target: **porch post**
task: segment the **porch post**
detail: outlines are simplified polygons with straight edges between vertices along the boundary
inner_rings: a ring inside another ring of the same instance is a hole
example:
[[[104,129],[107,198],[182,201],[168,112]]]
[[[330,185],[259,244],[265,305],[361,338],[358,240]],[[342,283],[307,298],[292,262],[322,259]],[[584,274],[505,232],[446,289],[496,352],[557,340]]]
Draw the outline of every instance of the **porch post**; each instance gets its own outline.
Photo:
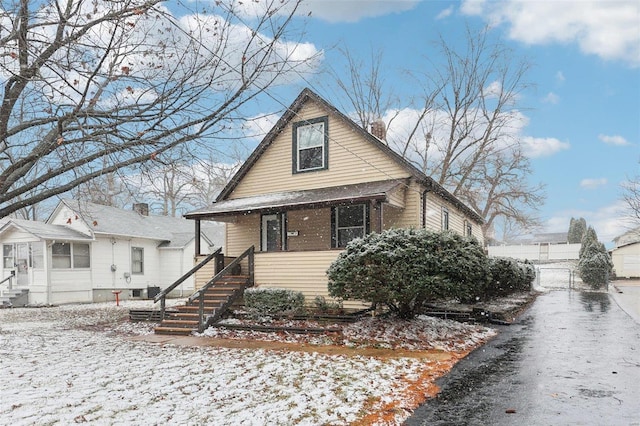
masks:
[[[382,213],[382,203],[377,200],[372,200],[370,204],[371,217],[370,220],[371,232],[381,233],[383,228]]]
[[[201,255],[201,223],[200,219],[196,219],[195,222],[195,256],[197,257]]]

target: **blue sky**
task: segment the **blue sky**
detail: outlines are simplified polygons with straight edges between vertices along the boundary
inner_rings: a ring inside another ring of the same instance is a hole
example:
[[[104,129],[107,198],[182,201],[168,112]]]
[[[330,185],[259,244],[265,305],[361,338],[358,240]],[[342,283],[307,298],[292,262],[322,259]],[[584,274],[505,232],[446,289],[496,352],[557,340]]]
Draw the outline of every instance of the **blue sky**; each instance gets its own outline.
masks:
[[[339,47],[368,56],[373,48],[382,50],[390,76],[398,75],[390,69],[412,68],[426,64],[424,54],[439,34],[449,41],[464,42],[465,26],[480,27],[492,24],[492,33],[534,64],[526,79],[535,85],[523,95],[524,115],[529,119],[520,136],[537,140],[546,154],[532,155],[533,181],[546,183],[547,200],[540,210],[547,232],[566,231],[571,217],[584,217],[596,230],[601,240],[608,242],[630,226],[624,220],[620,183],[640,171],[640,2],[609,1],[595,4],[582,1],[511,1],[465,2],[435,1],[347,1],[317,1],[306,5],[312,12],[303,40],[324,51],[324,61],[334,64],[341,59],[334,48]],[[331,83],[319,75],[304,82],[332,102]],[[397,87],[400,93],[408,88]]]
[[[339,90],[324,71],[329,67],[339,70],[343,65],[338,49],[345,49],[365,59],[375,50],[382,51],[385,79],[392,82],[397,95],[407,100],[415,89],[400,77],[402,70],[417,69],[428,73],[428,55],[438,55],[432,44],[440,35],[454,45],[464,44],[466,26],[478,29],[489,25],[491,38],[498,38],[533,65],[525,79],[534,85],[520,96],[524,126],[518,129],[518,135],[528,146],[534,172],[531,182],[545,184],[547,197],[540,210],[545,232],[567,231],[571,217],[584,217],[596,230],[601,241],[608,243],[629,228],[629,222],[624,220],[624,204],[621,200],[621,182],[640,173],[640,3],[636,1],[528,1],[494,0],[488,1],[310,0],[303,3],[296,26],[305,30],[299,41],[306,43],[305,50],[320,52],[323,60],[317,73],[276,91],[274,105],[263,104],[261,113],[268,113],[291,103],[303,87],[309,87],[349,115],[338,100]],[[241,7],[251,7],[252,3],[245,1]]]

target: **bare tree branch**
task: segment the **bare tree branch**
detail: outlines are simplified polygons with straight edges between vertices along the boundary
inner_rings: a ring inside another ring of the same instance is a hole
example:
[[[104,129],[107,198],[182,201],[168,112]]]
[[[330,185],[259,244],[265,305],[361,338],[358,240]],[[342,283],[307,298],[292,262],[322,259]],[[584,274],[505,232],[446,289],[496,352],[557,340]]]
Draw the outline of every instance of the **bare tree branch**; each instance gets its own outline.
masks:
[[[302,55],[296,52],[297,40],[286,40],[299,0],[268,0],[255,6],[260,12],[249,18],[239,13],[233,1],[216,1],[205,11],[200,3],[197,12],[184,10],[185,15],[177,20],[160,0],[81,1],[71,0],[44,3],[30,0],[2,4],[3,30],[0,34],[0,83],[2,87],[0,109],[0,217],[72,189],[100,177],[155,160],[184,145],[193,145],[192,158],[206,155],[202,141],[220,140],[246,116],[245,105],[275,85],[292,81],[315,67],[316,54]],[[183,6],[171,3],[173,9]]]

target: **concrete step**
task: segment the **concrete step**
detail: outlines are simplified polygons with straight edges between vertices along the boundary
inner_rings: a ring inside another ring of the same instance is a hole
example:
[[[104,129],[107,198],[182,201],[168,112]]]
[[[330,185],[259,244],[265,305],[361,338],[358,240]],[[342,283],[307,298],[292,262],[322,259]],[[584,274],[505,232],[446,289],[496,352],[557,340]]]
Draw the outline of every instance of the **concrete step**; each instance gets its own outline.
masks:
[[[155,328],[155,333],[157,334],[168,335],[182,335],[186,336],[191,335],[193,330],[192,329],[184,328],[168,327],[160,326]]]
[[[172,319],[166,319],[161,323],[160,327],[183,328],[188,328],[193,329],[197,328],[198,324],[198,320],[192,320]]]

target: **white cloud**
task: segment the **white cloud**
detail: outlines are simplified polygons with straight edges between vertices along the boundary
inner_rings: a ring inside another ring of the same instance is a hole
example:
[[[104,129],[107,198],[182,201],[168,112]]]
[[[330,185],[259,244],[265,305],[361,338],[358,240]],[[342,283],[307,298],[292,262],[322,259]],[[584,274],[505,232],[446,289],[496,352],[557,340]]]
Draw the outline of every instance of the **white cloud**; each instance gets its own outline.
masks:
[[[396,13],[400,13],[415,8],[420,0],[390,0],[382,1],[360,0],[307,0],[300,4],[295,14],[302,16],[308,16],[329,22],[355,22],[365,19]],[[233,0],[229,3],[234,4],[234,10],[238,13],[249,18],[262,15],[266,6],[262,5],[270,2],[259,2],[252,0]],[[277,3],[278,9],[276,13],[286,14],[291,12],[295,2],[290,1],[285,3]]]
[[[567,232],[571,218],[585,218],[587,225],[594,228],[598,236],[599,241],[603,242],[608,247],[612,247],[612,242],[614,238],[627,232],[630,228],[630,223],[624,213],[625,205],[622,201],[598,208],[595,210],[584,210],[576,209],[560,211],[548,220],[546,222],[544,227],[546,232]]]
[[[560,99],[560,97],[554,93],[553,92],[549,92],[543,99],[543,102],[546,103],[555,104],[559,103]]]
[[[591,178],[585,178],[587,179],[582,179],[579,186],[585,189],[596,189],[607,184],[608,180],[605,178],[599,178],[595,179]]]
[[[550,156],[560,151],[569,149],[571,145],[567,142],[563,142],[555,138],[544,138],[524,137],[523,139],[525,156],[526,155],[531,158],[546,157]]]
[[[566,79],[562,71],[558,71],[555,76],[557,83],[562,84]]]
[[[500,82],[498,81],[493,81],[493,82],[488,85],[488,86],[484,88],[484,92],[487,97],[494,98],[498,98],[500,95],[502,91],[502,86]]]
[[[277,122],[281,115],[280,113],[271,113],[269,114],[264,114],[249,118],[245,124],[243,125],[244,137],[256,141],[261,141]]]
[[[451,16],[454,10],[454,7],[452,6],[449,7],[443,10],[436,16],[436,20],[439,20],[444,19],[447,17]]]
[[[529,44],[576,43],[584,53],[596,55],[606,60],[620,60],[634,67],[640,67],[640,3],[634,0],[606,1],[516,1],[512,0],[488,1],[465,0],[461,9],[464,14],[481,16],[492,25],[506,23],[510,26],[508,33],[511,38]]]
[[[598,135],[598,139],[599,139],[606,144],[610,145],[621,146],[626,146],[631,144],[623,137],[618,135],[609,136],[603,134],[599,134],[601,135]]]
[[[411,142],[407,152],[410,157],[418,153],[422,154],[426,146],[425,135],[431,134],[428,156],[430,162],[439,160],[446,150],[445,144],[449,139],[450,116],[443,110],[435,110],[428,113],[415,129],[416,123],[420,116],[421,112],[410,108],[399,110],[388,110],[382,118],[387,125],[387,141],[398,153],[403,151],[407,139],[411,137]],[[521,144],[524,155],[530,158],[547,157],[570,148],[570,144],[554,138],[537,138],[525,135],[525,130],[529,123],[528,117],[517,110],[504,112],[501,118],[501,133],[496,148],[505,147],[517,142]],[[478,121],[469,138],[479,138],[484,130],[483,123]],[[470,116],[474,116],[474,111],[469,111]]]

